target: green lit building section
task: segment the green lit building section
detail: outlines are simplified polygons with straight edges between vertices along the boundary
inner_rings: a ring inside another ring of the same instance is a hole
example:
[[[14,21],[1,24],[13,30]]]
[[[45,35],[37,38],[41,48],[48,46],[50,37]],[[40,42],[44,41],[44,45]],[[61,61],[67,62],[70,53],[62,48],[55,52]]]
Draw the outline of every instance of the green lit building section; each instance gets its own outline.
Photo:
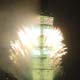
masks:
[[[33,80],[52,80],[53,76],[52,78],[53,74],[53,71],[50,65],[49,64],[50,60],[49,62],[49,59],[44,59],[44,61],[42,62],[39,60],[35,59],[33,63],[33,68],[34,66],[33,71]],[[42,65],[43,65],[43,66],[42,67]]]
[[[50,58],[48,53],[50,49],[51,48],[46,45],[45,44],[45,39],[46,41],[44,34],[44,30],[47,29],[54,27],[53,26],[53,17],[45,16],[39,16],[40,18],[40,24],[39,25],[40,29],[39,27],[40,31],[40,35],[38,41],[39,39],[39,46],[38,46],[34,49],[36,50],[41,54],[36,55],[38,54],[34,55],[33,54],[32,63],[32,74],[33,80],[53,80],[53,68],[51,67],[51,63]]]

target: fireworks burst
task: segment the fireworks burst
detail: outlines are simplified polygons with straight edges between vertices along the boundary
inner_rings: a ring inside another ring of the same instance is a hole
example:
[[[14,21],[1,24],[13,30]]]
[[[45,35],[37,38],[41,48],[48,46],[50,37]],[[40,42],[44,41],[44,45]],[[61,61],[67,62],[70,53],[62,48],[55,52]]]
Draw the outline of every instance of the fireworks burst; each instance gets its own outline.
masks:
[[[53,22],[51,17],[49,22],[48,18],[49,17],[45,18],[43,23],[45,23],[45,19],[46,20],[46,24],[50,23],[49,24],[52,26],[47,26],[47,28],[45,24],[42,28],[40,25],[32,25],[28,27],[22,27],[22,28],[18,30],[17,34],[19,38],[19,39],[14,41],[10,41],[10,50],[9,50],[11,54],[10,55],[9,57],[12,62],[17,66],[21,73],[25,76],[26,72],[28,72],[28,73],[30,72],[26,71],[26,67],[27,68],[31,67],[29,66],[33,67],[33,66],[29,64],[32,62],[30,62],[34,56],[36,56],[40,57],[42,55],[40,54],[47,55],[47,58],[48,56],[50,62],[48,64],[51,66],[48,68],[55,70],[53,71],[54,73],[53,77],[55,77],[56,74],[62,70],[60,70],[61,68],[60,64],[62,63],[62,56],[66,54],[67,52],[67,48],[65,44],[63,43],[64,39],[63,35],[60,29],[55,27],[52,27],[53,24],[51,23]],[[44,64],[45,62],[47,66],[47,64],[45,61]],[[50,73],[51,75],[53,74],[51,73]],[[28,70],[30,69],[27,69]]]
[[[11,53],[10,58],[13,63],[17,65],[18,65],[19,69],[21,66],[24,68],[24,66],[18,63],[21,63],[23,61],[25,66],[26,62],[28,64],[31,58],[29,57],[32,55],[38,55],[38,56],[40,55],[39,46],[40,45],[39,40],[41,34],[40,33],[40,29],[39,27],[35,27],[31,26],[33,27],[26,27],[26,28],[24,27],[18,31],[19,40],[11,41],[10,44],[11,47],[10,52]],[[51,61],[51,64],[54,70],[54,71],[58,71],[60,69],[60,65],[62,61],[62,56],[66,54],[67,52],[66,50],[67,48],[65,44],[63,42],[64,39],[61,31],[59,30],[61,29],[55,28],[47,28],[49,29],[44,29],[43,35],[44,37],[44,44],[43,42],[44,46],[44,54],[48,55]]]

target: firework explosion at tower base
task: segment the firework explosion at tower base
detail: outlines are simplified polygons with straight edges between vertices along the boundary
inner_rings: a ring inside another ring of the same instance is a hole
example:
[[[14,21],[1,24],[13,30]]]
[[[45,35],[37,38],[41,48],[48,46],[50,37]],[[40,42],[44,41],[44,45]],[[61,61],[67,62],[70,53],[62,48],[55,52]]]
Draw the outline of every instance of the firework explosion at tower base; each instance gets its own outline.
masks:
[[[10,54],[11,52],[10,59],[14,64],[15,65],[20,69],[21,72],[22,70],[22,75],[28,77],[32,76],[32,79],[35,80],[53,80],[53,76],[54,78],[55,76],[56,75],[59,70],[60,72],[61,67],[60,66],[62,58],[62,56],[66,54],[67,53],[66,50],[67,49],[65,44],[63,42],[64,39],[62,34],[60,30],[60,29],[57,28],[53,26],[53,17],[47,16],[37,16],[35,20],[34,21],[38,25],[32,25],[28,27],[22,27],[22,29],[19,29],[18,33],[19,39],[20,40],[11,41],[10,46],[11,44]],[[19,63],[23,62],[22,63],[22,64]],[[26,69],[27,68],[29,69]]]

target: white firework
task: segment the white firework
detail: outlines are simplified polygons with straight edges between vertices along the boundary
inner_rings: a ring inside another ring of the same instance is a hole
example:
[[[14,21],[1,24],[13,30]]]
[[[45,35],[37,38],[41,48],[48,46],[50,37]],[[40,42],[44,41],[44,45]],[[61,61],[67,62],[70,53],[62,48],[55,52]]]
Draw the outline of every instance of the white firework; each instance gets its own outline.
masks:
[[[40,32],[40,28],[38,27],[23,27],[23,29],[20,29],[18,32],[19,40],[11,41],[10,44],[11,47],[10,52],[11,53],[10,57],[11,61],[15,64],[21,69],[20,67],[22,66],[23,68],[25,67],[21,64],[19,64],[23,61],[25,66],[26,63],[29,64],[31,58],[29,57],[33,54],[38,55],[40,55],[40,51],[36,48],[38,47],[40,43],[39,42],[39,38],[41,34]],[[65,44],[63,42],[64,38],[62,33],[60,29],[56,28],[49,28],[47,29],[48,28],[44,29],[43,35],[44,37],[44,46],[48,48],[44,50],[44,54],[48,55],[51,61],[51,64],[55,72],[56,71],[58,72],[60,69],[61,68],[60,65],[62,61],[62,56],[66,54],[67,52],[66,48],[67,50],[67,48]]]

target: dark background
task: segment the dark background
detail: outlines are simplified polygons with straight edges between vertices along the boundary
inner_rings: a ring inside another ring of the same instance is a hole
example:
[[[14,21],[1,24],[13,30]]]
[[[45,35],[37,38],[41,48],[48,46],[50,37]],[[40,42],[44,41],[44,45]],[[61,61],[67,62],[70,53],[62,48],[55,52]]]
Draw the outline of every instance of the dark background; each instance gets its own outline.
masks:
[[[79,80],[80,78],[80,35],[79,37],[80,33],[80,22],[79,24],[80,18],[80,4],[78,0],[43,0],[42,3],[43,3],[41,9],[43,13],[44,11],[44,14],[50,15],[50,13],[55,17],[54,24],[56,26],[60,27],[63,32],[65,38],[65,42],[68,47],[68,54],[64,56],[63,55],[63,59],[62,63],[64,75],[63,75],[61,80]],[[59,78],[58,80],[60,80]]]

